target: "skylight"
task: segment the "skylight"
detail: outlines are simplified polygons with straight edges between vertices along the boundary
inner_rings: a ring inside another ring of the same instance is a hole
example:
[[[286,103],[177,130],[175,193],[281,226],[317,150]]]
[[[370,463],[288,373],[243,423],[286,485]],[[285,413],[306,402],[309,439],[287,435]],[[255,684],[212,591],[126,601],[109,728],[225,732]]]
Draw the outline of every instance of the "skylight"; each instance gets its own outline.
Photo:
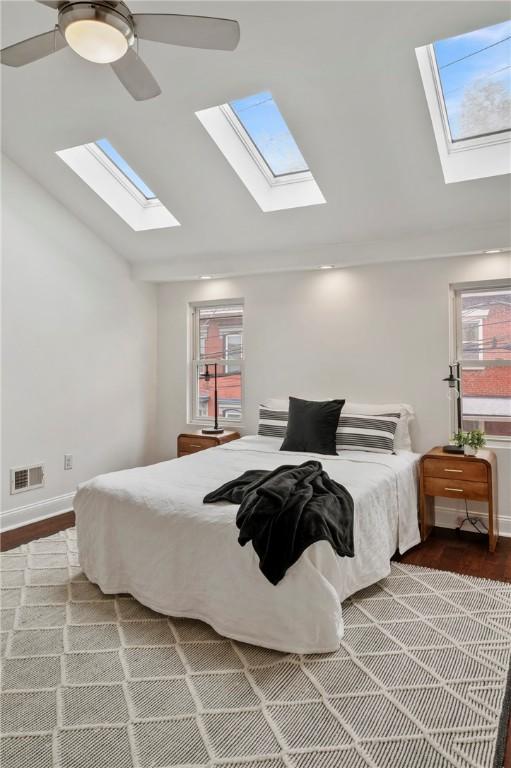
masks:
[[[270,92],[264,91],[257,94],[198,111],[196,115],[233,169],[258,204],[262,211],[266,212],[324,204],[325,199]]]
[[[309,168],[269,90],[248,97],[228,102],[231,108],[243,127],[259,153],[275,177],[296,173],[307,172]]]
[[[95,141],[95,143],[107,156],[116,166],[143,195],[148,200],[155,199],[156,195],[152,191],[131,167],[106,138]]]
[[[459,182],[511,173],[511,20],[434,42],[416,49],[416,54],[432,123],[445,183]]]
[[[492,26],[435,42],[433,46],[440,84],[452,142],[497,134],[511,129],[511,20]]]
[[[56,153],[82,180],[134,230],[138,231],[179,226],[179,222],[115,149],[107,139],[100,139],[90,143],[61,150]]]

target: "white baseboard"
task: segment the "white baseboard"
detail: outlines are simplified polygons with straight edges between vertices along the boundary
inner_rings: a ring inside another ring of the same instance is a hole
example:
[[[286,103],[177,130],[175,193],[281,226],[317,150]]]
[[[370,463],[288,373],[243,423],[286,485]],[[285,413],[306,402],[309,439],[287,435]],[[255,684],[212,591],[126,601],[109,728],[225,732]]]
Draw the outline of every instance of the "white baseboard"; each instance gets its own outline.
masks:
[[[63,495],[0,512],[0,530],[5,531],[58,515],[72,510],[73,506],[73,500],[75,493],[71,492]]]
[[[464,511],[457,509],[439,506],[435,506],[435,524],[439,527],[452,528],[456,528],[458,524],[458,517],[464,517]],[[499,535],[506,537],[511,537],[511,517],[499,517]],[[470,515],[480,518],[486,525],[488,516],[486,511],[476,511],[470,510]],[[462,530],[470,531],[472,526],[465,522]]]

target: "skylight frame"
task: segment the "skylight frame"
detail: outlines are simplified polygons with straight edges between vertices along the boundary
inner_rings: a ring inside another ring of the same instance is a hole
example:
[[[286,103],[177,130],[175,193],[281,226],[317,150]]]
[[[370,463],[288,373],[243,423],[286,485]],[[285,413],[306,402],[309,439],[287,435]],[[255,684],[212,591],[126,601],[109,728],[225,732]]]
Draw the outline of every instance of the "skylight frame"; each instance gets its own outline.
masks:
[[[83,145],[85,148],[122,187],[136,200],[138,204],[144,208],[155,207],[161,204],[157,197],[147,198],[129,178],[108,156],[95,142],[87,144]]]
[[[295,172],[275,177],[250,137],[228,103],[200,110],[195,113],[202,125],[261,209],[264,213],[325,204],[326,201],[311,171]]]
[[[306,171],[294,171],[284,174],[274,174],[269,165],[229,103],[218,106],[232,127],[270,186],[276,186],[282,184],[297,183],[313,179],[310,169]]]
[[[484,146],[490,146],[497,143],[508,143],[511,139],[511,128],[487,133],[472,137],[454,139],[452,136],[442,83],[433,42],[427,46],[431,70],[434,78],[435,90],[442,117],[442,122],[445,139],[449,146],[451,152],[456,151],[457,147],[464,149],[471,149]]]
[[[95,146],[99,149],[102,154],[127,181],[130,184],[148,201],[157,199],[157,196],[139,175],[120,154],[107,138],[99,139],[94,142]],[[120,166],[100,144],[100,142],[104,142],[105,140],[116,154],[117,154],[130,170],[135,178],[139,180],[141,184],[137,184]],[[146,195],[141,185],[144,187],[152,194]]]
[[[181,226],[179,222],[157,197],[148,199],[95,142],[89,143],[57,151],[56,154],[113,210],[135,231],[141,231]]]
[[[511,66],[511,19],[505,20],[436,40],[431,43],[432,55],[449,128],[449,134],[453,144],[464,140],[481,138],[511,131],[511,115],[503,113],[500,119],[495,120],[497,114],[492,111],[486,113],[490,120],[481,124],[473,123],[470,111],[464,116],[469,118],[468,123],[464,121],[463,109],[467,95],[483,94],[487,85],[500,87],[503,98],[508,101],[510,94],[509,70]]]
[[[304,163],[307,167],[300,170],[292,171],[288,171],[281,173],[275,173],[272,168],[270,162],[266,159],[265,155],[253,137],[235,108],[232,106],[235,101],[242,101],[247,99],[233,100],[225,105],[229,115],[236,121],[247,140],[255,150],[271,174],[273,178],[283,178],[289,176],[310,173],[310,169],[307,163],[276,102],[272,95],[271,91],[263,91],[248,98],[252,98],[265,95],[269,96],[289,135]]]
[[[418,64],[429,110],[445,183],[452,183],[507,174],[511,173],[511,154],[509,146],[511,142],[511,130],[486,135],[479,137],[456,140],[452,140],[433,43],[415,49]]]

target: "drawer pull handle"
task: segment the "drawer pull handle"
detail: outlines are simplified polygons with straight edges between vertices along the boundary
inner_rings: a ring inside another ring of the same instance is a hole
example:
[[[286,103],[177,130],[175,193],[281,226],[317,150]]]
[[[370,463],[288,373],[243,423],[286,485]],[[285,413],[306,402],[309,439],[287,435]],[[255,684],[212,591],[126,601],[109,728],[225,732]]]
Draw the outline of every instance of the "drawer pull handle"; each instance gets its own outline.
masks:
[[[454,469],[444,468],[445,473],[446,472],[457,473],[463,473],[463,470],[461,469]]]
[[[463,493],[463,489],[455,488],[446,487],[444,490],[454,492],[458,492]]]
[[[190,446],[196,448],[201,448],[204,447],[200,444],[198,444],[190,443]]]

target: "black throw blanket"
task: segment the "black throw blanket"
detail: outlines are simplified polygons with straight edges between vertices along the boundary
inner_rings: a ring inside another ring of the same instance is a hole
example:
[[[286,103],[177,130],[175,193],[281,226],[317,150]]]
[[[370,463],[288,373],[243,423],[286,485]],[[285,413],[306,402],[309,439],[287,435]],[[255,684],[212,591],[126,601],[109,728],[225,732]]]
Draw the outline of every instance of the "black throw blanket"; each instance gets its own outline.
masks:
[[[331,479],[318,461],[311,460],[299,465],[283,465],[272,471],[262,470],[250,470],[205,496],[204,503],[225,501],[240,505],[236,518],[236,524],[240,531],[238,539],[241,547],[251,540],[254,548],[259,557],[261,571],[272,584],[276,585],[284,576],[288,568],[292,566],[312,543],[322,540],[328,541],[339,556],[354,557],[353,536],[353,500],[346,488]]]

